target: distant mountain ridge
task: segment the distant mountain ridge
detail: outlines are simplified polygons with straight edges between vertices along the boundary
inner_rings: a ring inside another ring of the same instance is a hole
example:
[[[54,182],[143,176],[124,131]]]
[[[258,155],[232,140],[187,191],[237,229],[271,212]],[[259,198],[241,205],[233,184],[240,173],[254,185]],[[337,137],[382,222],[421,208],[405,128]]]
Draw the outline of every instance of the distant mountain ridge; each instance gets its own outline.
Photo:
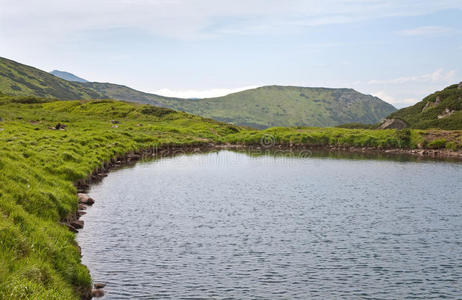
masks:
[[[56,70],[54,70],[49,73],[55,76],[68,81],[79,82],[88,82],[88,81],[73,74],[68,72]]]
[[[362,94],[352,89],[344,88],[319,88],[273,85],[275,86],[265,86],[235,93],[222,97],[203,99],[192,102],[187,102],[182,105],[181,109],[191,113],[223,121],[260,128],[279,126],[313,126],[320,127],[333,126],[351,122],[376,123],[382,119],[388,114],[396,110],[393,106],[374,96]]]
[[[371,124],[379,122],[385,117],[396,110],[393,106],[376,97],[360,93],[352,89],[316,88],[285,86],[268,86],[247,90],[221,97],[194,100],[168,97],[138,91],[125,86],[109,83],[68,81],[38,69],[15,62],[4,58],[0,58],[0,92],[9,95],[51,97],[64,100],[75,99],[89,99],[108,98],[154,105],[178,110],[234,124],[262,128],[278,126],[315,126],[319,127],[332,126],[346,123],[359,122]]]

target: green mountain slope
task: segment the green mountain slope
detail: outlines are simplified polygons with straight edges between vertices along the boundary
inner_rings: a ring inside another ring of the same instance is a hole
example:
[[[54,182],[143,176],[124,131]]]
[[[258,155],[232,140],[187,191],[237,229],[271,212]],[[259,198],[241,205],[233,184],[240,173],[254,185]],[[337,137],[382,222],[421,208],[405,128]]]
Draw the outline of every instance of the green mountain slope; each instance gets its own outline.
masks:
[[[56,70],[54,70],[49,73],[55,76],[68,81],[81,82],[88,82],[88,81],[73,74],[68,72]]]
[[[110,98],[132,102],[155,105],[170,108],[175,108],[179,111],[183,104],[191,100],[186,99],[174,98],[166,97],[154,94],[147,93],[136,90],[123,85],[108,83],[90,82],[85,83],[77,83],[82,87],[86,89],[90,89],[98,93],[103,98]]]
[[[400,119],[405,121],[411,128],[426,129],[430,128],[449,129],[462,129],[462,83],[458,83],[450,86],[441,91],[438,91],[424,98],[424,99],[413,106],[402,109],[395,112],[388,116],[388,119]]]
[[[376,97],[362,94],[354,90],[350,89],[311,88],[284,86],[267,86],[240,92],[221,97],[195,100],[163,97],[158,95],[140,92],[124,86],[107,83],[98,83],[92,82],[79,84],[83,87],[95,90],[105,97],[166,107],[234,124],[259,128],[265,128],[275,126],[333,126],[346,123],[359,122],[370,124],[376,123],[392,112],[396,110],[393,106]]]
[[[4,94],[18,96],[35,96],[51,98],[57,98],[65,100],[74,99],[85,99],[100,98],[100,95],[94,91],[75,84],[75,83],[64,80],[48,73],[30,66],[24,65],[8,59],[0,57],[0,91]]]
[[[376,97],[362,94],[351,89],[310,88],[285,86],[267,86],[228,95],[223,97],[195,100],[165,97],[138,91],[125,86],[109,83],[87,82],[73,82],[67,81],[35,68],[20,64],[0,57],[0,92],[9,95],[22,96],[31,95],[43,97],[51,97],[65,100],[74,99],[94,99],[109,98],[154,105],[170,108],[239,125],[251,126],[258,128],[265,128],[275,126],[333,126],[346,123],[360,122],[370,124],[376,123],[397,109]]]
[[[352,89],[313,88],[285,86],[265,86],[228,95],[223,97],[189,101],[181,103],[181,107],[176,108],[195,114],[223,121],[260,128],[279,126],[314,126],[318,127],[339,125],[344,123],[359,122],[371,124],[376,123],[390,113],[396,110],[393,106],[376,97],[362,94]]]

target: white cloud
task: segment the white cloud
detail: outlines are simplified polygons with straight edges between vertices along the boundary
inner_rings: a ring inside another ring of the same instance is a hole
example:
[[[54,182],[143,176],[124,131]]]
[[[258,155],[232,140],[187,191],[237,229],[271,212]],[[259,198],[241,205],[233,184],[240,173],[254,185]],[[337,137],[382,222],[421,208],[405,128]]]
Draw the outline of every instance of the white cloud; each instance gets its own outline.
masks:
[[[210,98],[224,96],[229,94],[238,92],[250,89],[256,88],[259,86],[245,86],[247,87],[233,88],[221,88],[202,90],[197,90],[191,89],[185,90],[181,90],[159,89],[152,92],[155,94],[169,97],[188,98]]]
[[[34,1],[0,0],[0,37],[31,39],[35,36],[52,41],[57,37],[64,37],[87,30],[104,30],[118,28],[126,28],[142,30],[155,35],[184,39],[198,39],[230,34],[255,34],[281,32],[289,33],[303,27],[356,22],[371,19],[394,16],[420,15],[451,8],[462,8],[461,0],[418,1],[410,0],[397,0],[393,1],[383,0],[368,1],[364,0],[328,0],[324,1],[310,0],[182,0],[140,0],[136,1],[122,0],[86,0],[72,1],[52,0]]]
[[[367,83],[371,85],[378,84],[402,84],[414,82],[433,82],[446,83],[450,83],[456,80],[456,71],[454,70],[445,71],[441,68],[431,73],[420,75],[411,76],[405,77],[400,77],[391,79],[379,80],[371,80]]]
[[[398,99],[388,94],[387,92],[383,91],[372,92],[371,94],[395,106],[399,107],[403,107],[412,105],[418,102],[419,100],[415,98],[412,98]]]
[[[407,36],[434,36],[444,34],[452,31],[452,28],[439,26],[422,26],[424,27],[420,27],[399,31],[399,34]]]
[[[371,94],[376,96],[392,104],[396,107],[404,107],[415,104],[417,102],[427,95],[443,88],[458,81],[455,70],[451,70],[447,71],[441,68],[433,72],[419,75],[407,76],[388,79],[372,80],[367,81],[364,89],[368,91],[372,90]]]

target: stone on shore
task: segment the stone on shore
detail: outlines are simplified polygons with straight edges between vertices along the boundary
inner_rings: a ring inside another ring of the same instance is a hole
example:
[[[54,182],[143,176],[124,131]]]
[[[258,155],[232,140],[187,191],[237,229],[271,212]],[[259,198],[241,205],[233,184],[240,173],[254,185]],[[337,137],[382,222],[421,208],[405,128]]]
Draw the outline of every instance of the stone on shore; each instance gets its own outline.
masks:
[[[77,233],[79,231],[77,229],[70,224],[66,224],[68,228],[71,232]]]
[[[101,289],[105,287],[105,284],[103,283],[95,283],[94,286],[95,289]]]
[[[102,297],[103,297],[105,293],[104,292],[102,289],[93,289],[91,293],[92,297],[97,297],[95,298]]]
[[[90,196],[86,195],[88,194],[78,193],[78,197],[79,203],[86,204],[86,205],[90,205],[94,204],[94,198],[93,200]]]
[[[84,225],[84,221],[80,220],[74,220],[70,222],[70,225],[75,228],[78,229],[82,229]]]

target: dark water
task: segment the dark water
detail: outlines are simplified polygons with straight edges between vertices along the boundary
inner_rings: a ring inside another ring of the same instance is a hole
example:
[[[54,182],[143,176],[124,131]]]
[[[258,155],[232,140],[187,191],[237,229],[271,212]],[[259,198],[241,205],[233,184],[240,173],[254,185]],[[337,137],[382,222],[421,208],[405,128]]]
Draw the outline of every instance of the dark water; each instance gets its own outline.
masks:
[[[97,201],[84,217],[85,227],[78,236],[78,242],[82,246],[83,262],[88,266],[95,281],[107,283],[105,299],[347,299],[462,298],[462,164],[442,162],[408,162],[317,158],[253,157],[240,153],[224,151],[217,153],[201,154],[162,159],[113,172],[101,183],[92,187],[90,193]]]

